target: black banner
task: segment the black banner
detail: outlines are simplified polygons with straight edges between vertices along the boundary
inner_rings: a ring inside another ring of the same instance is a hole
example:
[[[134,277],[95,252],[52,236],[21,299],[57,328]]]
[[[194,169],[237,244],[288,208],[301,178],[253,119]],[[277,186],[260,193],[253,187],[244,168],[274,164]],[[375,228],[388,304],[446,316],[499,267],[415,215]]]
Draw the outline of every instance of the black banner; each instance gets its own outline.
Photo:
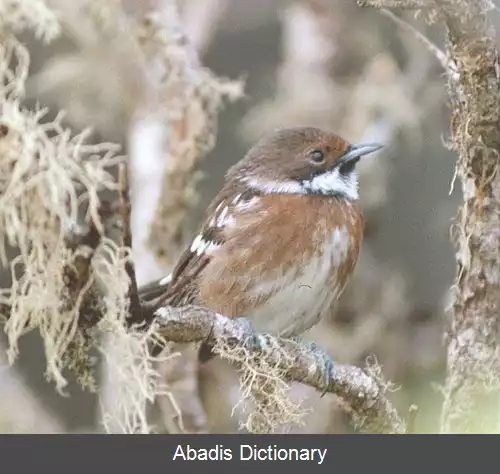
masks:
[[[277,469],[286,469],[286,473],[295,472],[363,473],[376,472],[414,473],[422,474],[433,472],[481,472],[487,469],[497,471],[498,461],[495,456],[500,439],[495,436],[448,436],[304,435],[208,435],[186,436],[150,435],[146,436],[76,435],[52,435],[40,436],[18,435],[0,437],[0,455],[2,472],[39,472],[75,474],[112,473],[124,474],[184,472],[233,472],[236,467],[238,471],[277,474]]]

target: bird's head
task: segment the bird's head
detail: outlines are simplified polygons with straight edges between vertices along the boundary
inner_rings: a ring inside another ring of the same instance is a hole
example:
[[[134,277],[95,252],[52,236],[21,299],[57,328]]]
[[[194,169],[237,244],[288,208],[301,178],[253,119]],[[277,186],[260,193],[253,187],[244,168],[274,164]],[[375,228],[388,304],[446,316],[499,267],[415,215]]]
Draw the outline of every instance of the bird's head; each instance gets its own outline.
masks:
[[[360,158],[379,149],[383,146],[375,143],[355,145],[351,144],[334,133],[311,127],[295,127],[281,130],[265,136],[253,147],[249,150],[245,157],[228,171],[227,178],[244,182],[249,186],[267,194],[295,194],[329,196],[336,196],[353,200],[358,199],[358,182],[355,167]]]

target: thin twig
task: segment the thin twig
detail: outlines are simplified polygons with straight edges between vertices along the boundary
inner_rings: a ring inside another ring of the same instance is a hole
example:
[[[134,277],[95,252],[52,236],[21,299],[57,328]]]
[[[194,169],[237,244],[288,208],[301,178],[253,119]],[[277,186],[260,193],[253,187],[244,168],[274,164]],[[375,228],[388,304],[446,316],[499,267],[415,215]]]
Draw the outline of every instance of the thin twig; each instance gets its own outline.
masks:
[[[131,204],[129,194],[129,190],[128,169],[126,164],[122,163],[119,168],[119,184],[120,212],[122,220],[122,243],[125,248],[132,249],[132,239],[130,222],[131,208]],[[134,263],[130,257],[126,262],[125,266],[129,279],[129,284],[128,295],[130,303],[129,317],[127,321],[130,325],[144,322],[143,312],[139,296],[138,287],[136,279]]]
[[[410,32],[419,41],[437,58],[444,70],[448,70],[448,68],[455,68],[454,64],[450,62],[450,61],[446,54],[415,27],[401,18],[399,17],[389,10],[385,8],[381,8],[381,13],[388,17],[396,24],[403,29]]]

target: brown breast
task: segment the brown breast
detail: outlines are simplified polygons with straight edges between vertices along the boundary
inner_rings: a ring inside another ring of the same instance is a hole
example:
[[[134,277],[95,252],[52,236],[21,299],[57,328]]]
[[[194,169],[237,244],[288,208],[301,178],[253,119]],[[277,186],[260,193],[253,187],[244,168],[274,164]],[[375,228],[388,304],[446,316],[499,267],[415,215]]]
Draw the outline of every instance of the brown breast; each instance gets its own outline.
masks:
[[[201,274],[198,283],[196,302],[227,316],[242,316],[250,313],[257,307],[263,304],[274,295],[269,292],[250,297],[253,287],[261,282],[279,278],[286,272],[295,267],[298,272],[312,256],[321,256],[324,244],[336,229],[346,229],[350,240],[346,257],[339,261],[332,275],[331,286],[338,286],[338,282],[346,280],[351,273],[357,260],[363,236],[363,218],[357,203],[333,197],[293,195],[269,195],[255,198],[237,210],[224,230],[224,244],[211,255],[211,260]]]

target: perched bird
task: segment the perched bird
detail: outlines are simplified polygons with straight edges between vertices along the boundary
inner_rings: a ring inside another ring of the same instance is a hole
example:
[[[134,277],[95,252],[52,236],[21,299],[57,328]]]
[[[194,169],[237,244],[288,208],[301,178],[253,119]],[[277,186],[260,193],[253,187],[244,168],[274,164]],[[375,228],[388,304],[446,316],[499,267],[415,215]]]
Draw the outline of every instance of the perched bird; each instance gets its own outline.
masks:
[[[198,234],[179,259],[171,275],[142,287],[139,292],[142,300],[154,306],[194,304],[209,308],[228,317],[247,317],[256,331],[284,337],[298,336],[313,326],[325,315],[342,292],[356,264],[363,238],[363,218],[358,202],[358,184],[355,166],[361,157],[382,148],[377,144],[352,145],[334,133],[311,127],[298,127],[278,131],[264,137],[236,164],[228,170],[224,186],[208,208],[205,220]],[[202,361],[210,357],[210,351],[203,345],[199,355]]]

